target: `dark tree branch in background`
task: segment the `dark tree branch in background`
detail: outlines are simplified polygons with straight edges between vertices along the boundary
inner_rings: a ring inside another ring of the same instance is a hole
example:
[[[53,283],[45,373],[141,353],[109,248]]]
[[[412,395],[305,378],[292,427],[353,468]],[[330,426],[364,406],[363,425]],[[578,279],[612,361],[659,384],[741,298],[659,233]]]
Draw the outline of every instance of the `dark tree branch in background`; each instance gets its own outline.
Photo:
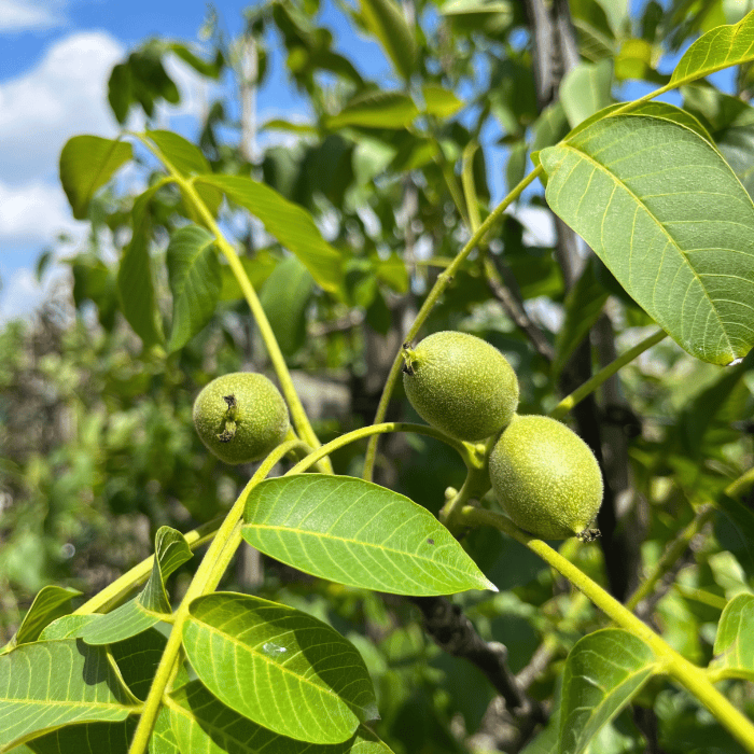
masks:
[[[505,285],[496,267],[497,257],[493,263],[488,255],[484,264],[484,269],[488,284],[491,291],[501,304],[506,313],[511,319],[528,337],[530,341],[539,354],[549,362],[553,361],[555,354],[554,350],[546,336],[542,331],[531,319],[525,311],[521,297],[516,295],[515,281],[510,285]]]
[[[479,668],[505,700],[507,708],[519,719],[531,718],[532,724],[545,721],[544,713],[538,702],[528,697],[507,665],[507,647],[497,642],[486,642],[479,636],[469,618],[462,612],[461,608],[443,597],[416,597],[409,600],[420,609],[424,618],[425,629],[439,647],[451,655],[465,659]]]

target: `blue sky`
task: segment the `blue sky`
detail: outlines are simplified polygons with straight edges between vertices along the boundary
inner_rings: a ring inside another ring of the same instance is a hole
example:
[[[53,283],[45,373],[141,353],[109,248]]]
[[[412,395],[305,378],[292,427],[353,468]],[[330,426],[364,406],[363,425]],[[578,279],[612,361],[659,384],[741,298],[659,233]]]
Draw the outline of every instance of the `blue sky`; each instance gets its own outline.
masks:
[[[194,42],[208,10],[205,0],[135,0],[125,3],[102,0],[0,0],[0,282],[0,323],[11,316],[28,314],[44,293],[34,281],[33,267],[41,251],[50,246],[61,231],[81,240],[87,226],[72,219],[57,176],[57,160],[63,144],[73,135],[86,132],[111,137],[118,130],[105,99],[110,70],[134,47],[152,35]],[[305,103],[286,84],[279,54],[272,57],[272,76],[258,100],[259,121],[274,117],[305,117]],[[181,89],[184,100],[178,108],[167,108],[161,115],[161,125],[189,133],[207,92],[188,68],[177,61],[170,72]],[[346,31],[342,16],[328,6],[324,18],[333,31],[340,49],[357,58],[363,71],[374,77],[388,68],[377,46]],[[246,0],[226,0],[216,3],[221,27],[230,39],[243,29],[243,10],[253,4]]]

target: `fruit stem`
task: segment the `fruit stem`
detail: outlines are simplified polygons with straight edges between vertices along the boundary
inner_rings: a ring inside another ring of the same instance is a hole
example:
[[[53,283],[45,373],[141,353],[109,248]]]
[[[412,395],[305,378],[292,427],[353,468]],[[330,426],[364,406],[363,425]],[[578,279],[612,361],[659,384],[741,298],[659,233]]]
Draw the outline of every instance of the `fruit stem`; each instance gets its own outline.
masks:
[[[413,341],[433,308],[465,260],[495,223],[501,218],[507,208],[518,198],[525,188],[538,178],[543,172],[543,168],[540,164],[524,178],[495,208],[473,234],[469,240],[445,271],[441,273],[423,303],[404,339],[408,343]],[[396,355],[383,390],[374,419],[374,425],[384,421],[389,403],[404,362],[402,348]],[[372,479],[376,457],[378,436],[376,434],[369,442],[365,456],[363,478],[368,481]]]
[[[216,244],[225,257],[242,291],[254,318],[280,384],[281,390],[289,407],[293,423],[302,439],[312,446],[318,448],[321,444],[313,429],[295,388],[284,357],[260,301],[234,248],[226,239],[209,209],[199,195],[194,186],[194,178],[186,179],[171,163],[144,135],[136,134],[137,138],[163,163],[185,198],[193,204],[205,225],[215,237]],[[332,468],[329,459],[324,459],[324,463],[328,466],[331,474]]]
[[[492,511],[467,506],[462,509],[459,519],[461,523],[471,526],[486,525],[499,529],[538,555],[582,592],[616,624],[644,641],[654,652],[662,672],[675,679],[702,702],[712,713],[747,750],[754,753],[754,724],[744,715],[721,693],[713,686],[703,669],[691,663],[673,649],[656,633],[572,563],[542,541],[520,530],[506,517]]]
[[[560,402],[549,414],[553,419],[560,419],[576,405],[594,391],[621,368],[650,348],[664,339],[668,335],[662,330],[658,330],[624,353],[601,370]]]

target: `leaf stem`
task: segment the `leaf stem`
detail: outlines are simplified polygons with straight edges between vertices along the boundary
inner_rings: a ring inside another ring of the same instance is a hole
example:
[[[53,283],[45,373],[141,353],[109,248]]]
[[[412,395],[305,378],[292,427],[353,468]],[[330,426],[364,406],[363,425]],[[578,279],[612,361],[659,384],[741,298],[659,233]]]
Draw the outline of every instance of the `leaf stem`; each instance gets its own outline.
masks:
[[[501,217],[507,208],[520,196],[524,189],[542,174],[544,168],[540,165],[528,174],[497,206],[477,229],[446,270],[439,275],[435,284],[428,294],[405,337],[405,342],[411,342],[416,336],[439,298],[452,281],[454,275],[489,230]],[[383,389],[374,420],[374,425],[383,422],[387,412],[388,405],[400,373],[403,362],[402,354],[400,350],[396,356]],[[364,480],[372,480],[377,448],[377,435],[370,440],[366,451],[363,475]]]
[[[559,419],[567,413],[576,405],[594,391],[621,368],[629,363],[639,355],[668,336],[663,330],[658,330],[624,353],[602,369],[590,379],[561,401],[549,414],[552,418]]]
[[[538,555],[582,592],[615,623],[644,641],[654,652],[662,671],[680,683],[689,691],[696,696],[747,750],[754,753],[754,724],[744,715],[721,693],[710,682],[704,670],[692,664],[669,646],[661,637],[573,564],[541,540],[525,533],[503,515],[487,510],[467,506],[461,510],[460,521],[468,525],[487,525],[501,530]]]
[[[156,718],[160,708],[165,690],[170,679],[182,645],[182,628],[188,616],[189,606],[194,599],[214,589],[222,574],[215,566],[216,562],[226,551],[228,544],[232,542],[245,508],[245,503],[252,489],[263,480],[282,457],[301,446],[299,441],[293,440],[283,443],[270,453],[254,474],[224,520],[196,572],[181,603],[175,612],[173,626],[156,672],[130,745],[129,754],[142,754],[146,751]]]

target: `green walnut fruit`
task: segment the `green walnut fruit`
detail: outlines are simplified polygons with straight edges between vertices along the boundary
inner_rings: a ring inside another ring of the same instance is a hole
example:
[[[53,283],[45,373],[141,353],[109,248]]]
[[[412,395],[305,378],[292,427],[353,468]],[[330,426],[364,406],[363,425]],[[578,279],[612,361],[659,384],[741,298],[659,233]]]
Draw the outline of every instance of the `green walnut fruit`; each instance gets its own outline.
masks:
[[[590,528],[597,516],[603,497],[603,480],[597,460],[591,450],[582,439],[562,423],[544,416],[516,416],[498,439],[489,456],[489,472],[493,490],[502,507],[516,525],[542,539],[562,539],[575,535],[587,542],[599,535],[599,531]]]
[[[238,464],[261,460],[284,440],[290,428],[287,406],[278,389],[264,375],[253,373],[230,373],[214,379],[201,390],[195,401],[193,409],[193,420],[200,439],[211,452],[228,464]]]
[[[484,340],[469,334],[449,331],[443,331],[428,336],[414,348],[404,346],[403,382],[408,399],[419,415],[433,427],[455,438],[473,442],[482,440],[498,432],[510,422],[518,406],[519,388],[517,378],[510,364],[498,350]]]

